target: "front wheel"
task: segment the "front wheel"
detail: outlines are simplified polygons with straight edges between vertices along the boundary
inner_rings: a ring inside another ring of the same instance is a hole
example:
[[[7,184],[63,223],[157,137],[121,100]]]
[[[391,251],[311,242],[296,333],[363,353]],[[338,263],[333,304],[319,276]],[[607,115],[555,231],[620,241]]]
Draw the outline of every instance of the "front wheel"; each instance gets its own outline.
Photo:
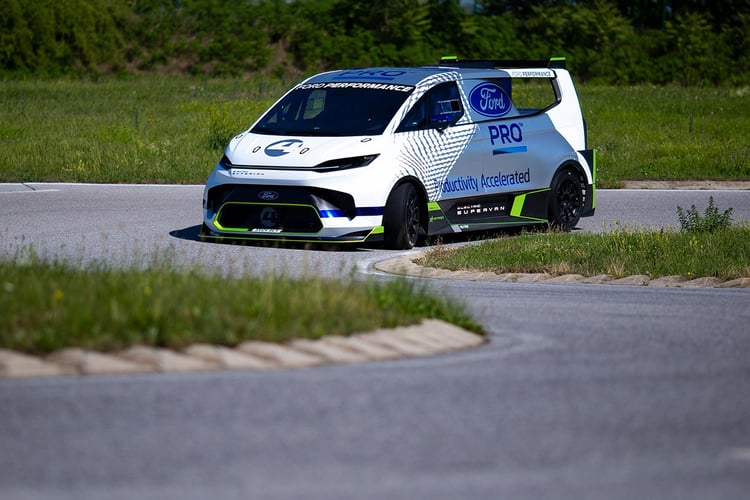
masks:
[[[566,169],[559,172],[555,175],[551,185],[551,195],[549,203],[548,220],[552,227],[558,229],[565,231],[569,231],[575,227],[580,219],[584,204],[585,197],[583,184],[580,178],[574,171]]]
[[[407,182],[398,186],[390,195],[386,204],[383,221],[385,245],[392,249],[411,249],[417,244],[421,226],[420,220],[421,212],[419,197],[413,184]]]

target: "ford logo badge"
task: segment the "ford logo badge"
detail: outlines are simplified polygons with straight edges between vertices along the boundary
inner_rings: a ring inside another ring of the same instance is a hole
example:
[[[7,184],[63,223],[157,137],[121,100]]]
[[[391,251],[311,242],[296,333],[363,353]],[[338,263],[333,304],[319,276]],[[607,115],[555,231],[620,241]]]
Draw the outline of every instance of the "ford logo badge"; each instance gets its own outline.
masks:
[[[489,82],[485,82],[475,87],[471,92],[469,98],[470,105],[473,110],[484,116],[497,118],[505,115],[511,111],[512,107],[510,99],[503,89],[495,83]]]
[[[271,201],[276,200],[279,196],[277,192],[273,191],[263,191],[259,193],[259,198],[264,201]]]

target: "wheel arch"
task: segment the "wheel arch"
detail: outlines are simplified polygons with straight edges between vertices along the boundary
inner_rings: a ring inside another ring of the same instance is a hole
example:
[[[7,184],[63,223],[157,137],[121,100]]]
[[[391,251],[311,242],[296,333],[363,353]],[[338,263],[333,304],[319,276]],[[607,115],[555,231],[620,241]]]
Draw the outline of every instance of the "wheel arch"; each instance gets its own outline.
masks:
[[[396,182],[393,185],[388,195],[387,200],[388,200],[396,189],[400,186],[406,183],[412,184],[416,189],[420,205],[420,226],[427,235],[429,217],[427,207],[429,198],[426,189],[421,181],[417,177],[409,175],[401,178]]]
[[[584,169],[579,162],[571,159],[569,159],[561,163],[550,178],[550,188],[554,180],[557,175],[561,172],[565,170],[569,170],[576,174],[580,179],[583,185],[585,186],[589,184],[588,177]]]

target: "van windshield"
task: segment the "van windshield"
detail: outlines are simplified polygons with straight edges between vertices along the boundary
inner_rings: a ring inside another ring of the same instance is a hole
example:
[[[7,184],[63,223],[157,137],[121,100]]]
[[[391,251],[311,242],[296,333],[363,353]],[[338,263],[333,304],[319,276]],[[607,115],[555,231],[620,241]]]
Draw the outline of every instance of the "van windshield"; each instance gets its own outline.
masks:
[[[253,133],[272,135],[326,136],[380,135],[413,89],[408,86],[394,86],[397,90],[378,88],[384,86],[379,84],[343,83],[300,85],[269,110],[252,130]]]

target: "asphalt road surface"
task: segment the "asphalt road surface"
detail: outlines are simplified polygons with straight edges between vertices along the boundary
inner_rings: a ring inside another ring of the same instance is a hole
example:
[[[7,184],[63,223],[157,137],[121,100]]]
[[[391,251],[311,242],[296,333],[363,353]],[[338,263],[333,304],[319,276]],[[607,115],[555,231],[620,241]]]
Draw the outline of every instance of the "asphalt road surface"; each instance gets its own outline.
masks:
[[[31,499],[458,499],[742,499],[750,493],[750,289],[669,289],[599,285],[558,285],[433,281],[428,285],[459,300],[490,332],[489,342],[480,348],[428,358],[285,371],[19,379],[0,379],[0,499]],[[0,255],[13,255],[30,246],[41,255],[84,263],[99,260],[121,265],[147,265],[154,258],[169,258],[183,266],[205,265],[229,272],[305,274],[371,273],[371,264],[395,254],[377,249],[313,250],[203,244],[194,240],[200,218],[200,187],[39,185],[0,187]],[[735,219],[749,220],[750,191],[600,191],[597,216],[580,224],[584,231],[606,230],[612,225],[677,226],[675,206],[704,208],[711,194],[720,209],[733,207]]]

